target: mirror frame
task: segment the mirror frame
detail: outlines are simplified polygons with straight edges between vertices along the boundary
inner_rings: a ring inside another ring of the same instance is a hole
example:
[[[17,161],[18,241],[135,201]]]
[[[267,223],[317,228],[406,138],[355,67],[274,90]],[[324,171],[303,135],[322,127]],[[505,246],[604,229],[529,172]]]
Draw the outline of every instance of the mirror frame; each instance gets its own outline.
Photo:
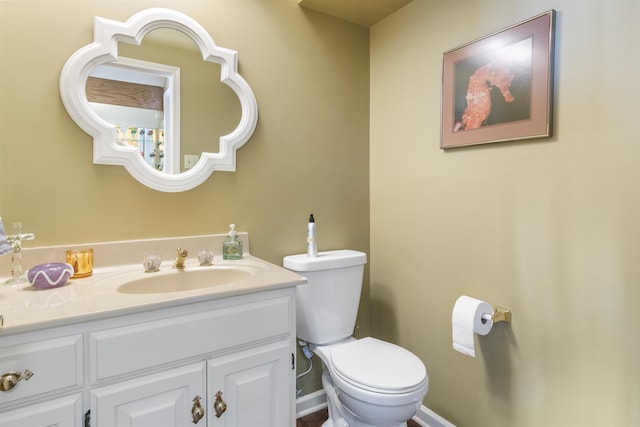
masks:
[[[62,101],[69,115],[80,128],[93,137],[93,164],[121,165],[136,179],[143,184],[158,191],[175,192],[190,190],[203,182],[215,171],[236,171],[236,151],[248,141],[256,127],[258,115],[256,98],[248,83],[237,72],[237,52],[217,46],[204,27],[188,16],[170,9],[153,8],[140,11],[132,16],[125,23],[100,17],[94,17],[94,42],[79,49],[68,59],[62,70],[60,78],[60,92]],[[88,76],[95,67],[118,59],[118,41],[139,45],[149,32],[161,28],[169,28],[183,32],[199,45],[204,61],[216,62],[221,65],[220,81],[230,87],[240,99],[241,116],[238,126],[230,133],[220,137],[219,153],[203,152],[195,166],[184,173],[170,174],[155,170],[145,163],[136,148],[118,145],[116,141],[116,125],[107,122],[91,109],[87,100],[85,87]]]

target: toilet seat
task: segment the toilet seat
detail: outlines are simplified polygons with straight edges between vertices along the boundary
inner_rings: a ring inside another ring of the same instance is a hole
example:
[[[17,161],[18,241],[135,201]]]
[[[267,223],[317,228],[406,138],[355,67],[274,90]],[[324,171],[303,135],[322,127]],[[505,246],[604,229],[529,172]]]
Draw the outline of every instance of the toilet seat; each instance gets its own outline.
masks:
[[[359,339],[349,337],[342,341],[322,346],[310,344],[310,348],[323,362],[322,384],[327,395],[330,411],[330,418],[334,420],[342,420],[348,424],[330,424],[337,425],[377,426],[398,426],[416,414],[429,387],[429,381],[425,366],[417,356],[402,347],[370,337]]]
[[[424,387],[426,379],[426,368],[420,359],[412,353],[400,346],[373,338],[367,337],[337,346],[330,353],[332,371],[343,380],[355,387],[376,393],[387,394],[403,394],[410,393]]]

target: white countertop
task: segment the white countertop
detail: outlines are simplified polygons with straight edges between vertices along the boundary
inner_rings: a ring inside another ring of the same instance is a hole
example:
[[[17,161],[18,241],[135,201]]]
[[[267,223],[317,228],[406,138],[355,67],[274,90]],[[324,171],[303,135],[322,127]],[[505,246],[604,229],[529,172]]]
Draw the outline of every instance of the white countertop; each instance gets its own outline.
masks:
[[[64,286],[45,290],[34,290],[29,283],[18,285],[0,285],[0,314],[3,318],[3,325],[0,329],[0,336],[48,327],[57,326],[140,311],[215,299],[293,286],[305,283],[306,279],[298,274],[245,253],[242,260],[224,262],[216,246],[225,238],[224,234],[189,238],[155,240],[151,241],[117,242],[95,245],[81,245],[85,247],[93,247],[96,259],[106,253],[113,255],[112,265],[100,266],[101,262],[95,259],[93,274],[87,278],[70,279]],[[215,254],[213,266],[220,268],[246,265],[253,268],[256,274],[230,283],[190,290],[175,292],[130,294],[118,292],[118,287],[129,281],[154,275],[181,274],[172,268],[172,259],[161,255],[174,252],[178,242],[182,248],[190,248],[190,254],[185,263],[185,271],[212,268],[199,266],[195,257],[202,246],[202,242],[207,242]],[[145,273],[141,261],[149,252],[139,252],[141,243],[146,248],[151,247],[163,260],[161,270],[155,273]],[[65,248],[57,247],[49,251],[45,248],[34,249],[30,259],[45,262],[60,261],[60,258],[47,258],[47,253],[64,253]],[[243,238],[248,248],[248,237],[245,232]],[[26,248],[23,252],[23,259],[28,258]],[[132,258],[137,258],[140,262],[128,262]]]

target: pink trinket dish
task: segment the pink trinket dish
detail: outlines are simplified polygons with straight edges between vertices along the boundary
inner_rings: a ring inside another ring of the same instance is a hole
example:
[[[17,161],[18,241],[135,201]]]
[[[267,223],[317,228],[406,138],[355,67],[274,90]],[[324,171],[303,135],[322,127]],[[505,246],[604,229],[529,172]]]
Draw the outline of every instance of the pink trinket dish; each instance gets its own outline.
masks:
[[[65,263],[48,263],[35,266],[28,270],[26,275],[35,290],[41,290],[59,287],[65,284],[67,281],[74,273],[73,267],[69,264]]]

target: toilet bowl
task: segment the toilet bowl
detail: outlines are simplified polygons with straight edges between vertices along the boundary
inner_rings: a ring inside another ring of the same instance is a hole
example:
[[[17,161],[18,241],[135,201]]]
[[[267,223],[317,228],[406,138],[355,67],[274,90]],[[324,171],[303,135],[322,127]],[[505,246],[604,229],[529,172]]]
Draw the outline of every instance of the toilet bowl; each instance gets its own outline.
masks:
[[[322,379],[327,398],[329,417],[322,427],[397,427],[406,426],[406,421],[416,414],[428,389],[428,376],[425,366],[417,356],[402,347],[370,337],[358,339],[352,337],[359,304],[366,253],[350,250],[319,252],[318,257],[310,257],[306,254],[288,256],[284,258],[284,267],[297,272],[307,278],[307,284],[297,286],[296,296],[297,302],[296,314],[297,334],[322,361]]]
[[[331,423],[325,423],[322,427],[336,427],[345,425],[351,427],[393,427],[406,426],[406,421],[416,414],[428,389],[428,377],[424,365],[417,356],[399,346],[373,338],[369,337],[356,340],[352,338],[340,343],[321,346],[310,345],[311,349],[323,362],[323,385],[328,397]],[[346,424],[340,424],[343,419]]]

